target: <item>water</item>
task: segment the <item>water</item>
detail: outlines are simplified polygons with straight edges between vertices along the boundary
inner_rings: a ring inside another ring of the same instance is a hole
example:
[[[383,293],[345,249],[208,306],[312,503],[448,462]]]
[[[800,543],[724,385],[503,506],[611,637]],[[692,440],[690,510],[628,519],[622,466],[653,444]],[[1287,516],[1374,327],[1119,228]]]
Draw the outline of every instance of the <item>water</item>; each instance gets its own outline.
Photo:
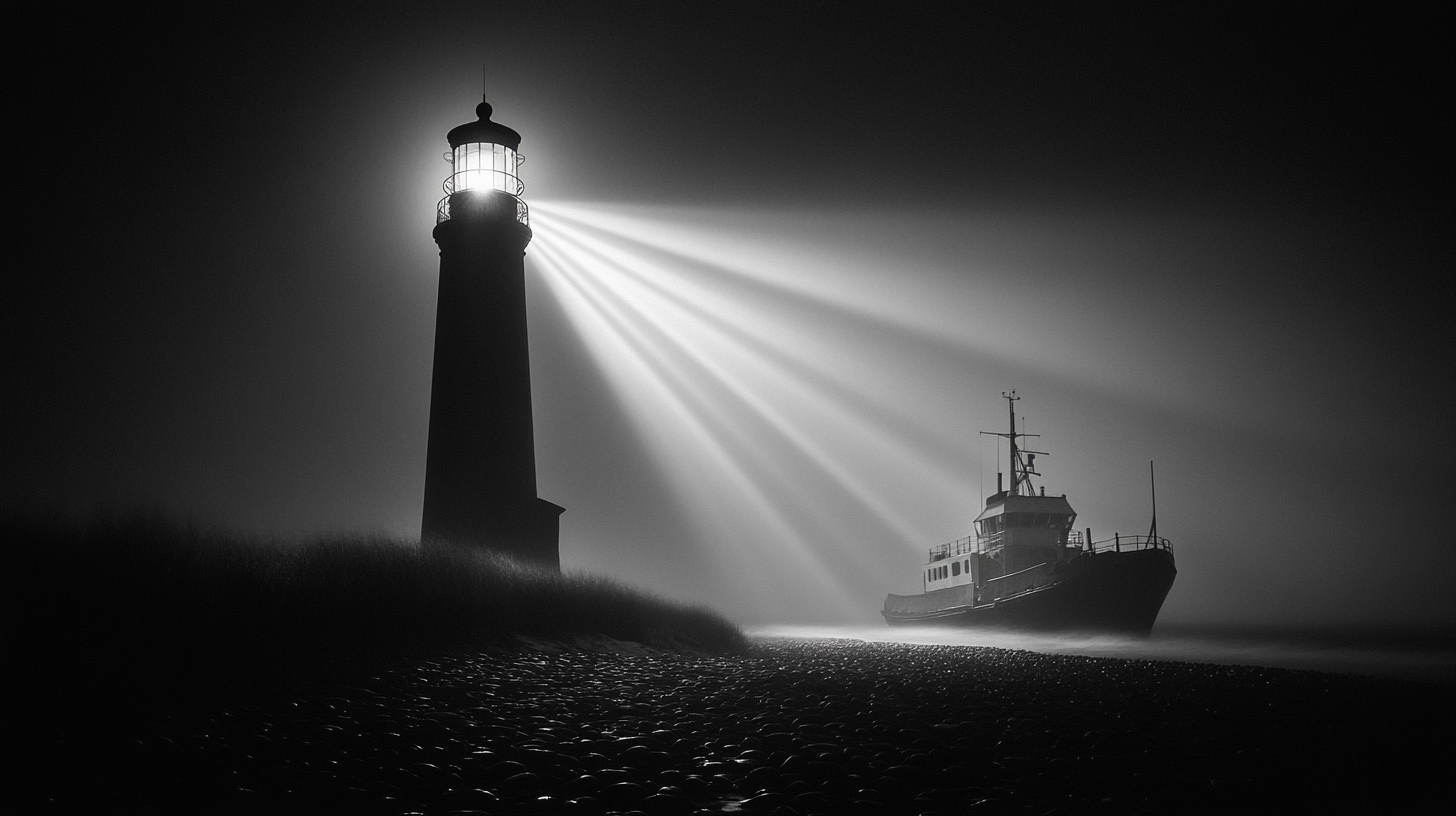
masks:
[[[890,628],[883,626],[771,626],[752,629],[751,635],[817,638],[844,638],[880,642],[985,646],[1057,654],[1261,666],[1375,676],[1456,686],[1456,632],[1446,629],[1337,630],[1333,629],[1275,629],[1159,624],[1149,639],[1087,634],[1035,634],[971,628]]]

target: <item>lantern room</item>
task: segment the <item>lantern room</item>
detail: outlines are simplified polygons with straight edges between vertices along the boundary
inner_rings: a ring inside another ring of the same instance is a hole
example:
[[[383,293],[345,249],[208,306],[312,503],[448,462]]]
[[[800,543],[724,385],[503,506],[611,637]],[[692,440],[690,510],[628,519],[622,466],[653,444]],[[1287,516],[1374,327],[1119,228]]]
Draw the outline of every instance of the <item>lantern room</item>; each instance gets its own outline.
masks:
[[[495,190],[518,196],[525,187],[516,174],[521,158],[515,150],[504,145],[473,142],[456,146],[452,152],[453,172],[446,184],[446,192],[461,192],[473,190]]]
[[[484,101],[476,107],[478,121],[458,126],[446,134],[451,150],[444,156],[454,169],[443,185],[445,195],[437,208],[437,223],[449,220],[464,208],[502,214],[523,225],[529,225],[528,208],[519,197],[525,188],[517,172],[524,159],[518,152],[521,136],[511,128],[491,121],[492,106]]]

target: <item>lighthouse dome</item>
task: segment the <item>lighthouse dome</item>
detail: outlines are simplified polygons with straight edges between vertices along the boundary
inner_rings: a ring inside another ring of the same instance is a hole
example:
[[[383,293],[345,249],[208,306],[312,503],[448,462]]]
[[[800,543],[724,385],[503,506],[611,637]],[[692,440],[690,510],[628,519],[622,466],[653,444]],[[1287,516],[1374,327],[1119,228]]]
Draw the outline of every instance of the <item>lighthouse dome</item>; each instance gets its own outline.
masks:
[[[478,121],[459,125],[448,132],[447,139],[452,148],[469,143],[488,143],[501,145],[518,151],[521,140],[521,135],[511,128],[489,120],[493,110],[489,103],[483,101],[476,108]]]

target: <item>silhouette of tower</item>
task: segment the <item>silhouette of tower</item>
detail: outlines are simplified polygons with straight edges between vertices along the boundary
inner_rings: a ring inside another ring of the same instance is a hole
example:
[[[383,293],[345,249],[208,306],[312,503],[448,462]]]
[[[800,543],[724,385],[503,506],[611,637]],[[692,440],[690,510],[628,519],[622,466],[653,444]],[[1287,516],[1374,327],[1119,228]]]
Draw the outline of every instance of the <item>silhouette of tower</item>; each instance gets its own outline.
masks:
[[[532,236],[526,204],[519,197],[524,188],[518,176],[520,134],[491,120],[492,107],[484,101],[476,107],[478,121],[460,125],[447,133],[453,172],[446,181],[433,234],[441,259],[421,540],[465,542],[559,569],[558,524],[562,508],[537,497],[525,295],[524,251]]]

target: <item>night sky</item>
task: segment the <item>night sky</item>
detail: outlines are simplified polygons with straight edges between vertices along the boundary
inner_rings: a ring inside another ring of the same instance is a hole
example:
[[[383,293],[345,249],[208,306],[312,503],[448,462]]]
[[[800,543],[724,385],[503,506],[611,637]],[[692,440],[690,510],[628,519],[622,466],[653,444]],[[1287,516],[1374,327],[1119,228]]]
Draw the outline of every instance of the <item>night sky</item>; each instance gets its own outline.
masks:
[[[1453,100],[1448,26],[1412,6],[1165,9],[1164,4],[528,3],[209,8],[195,17],[127,8],[72,18],[7,15],[47,56],[20,68],[10,121],[21,132],[5,355],[3,512],[28,514],[147,508],[242,532],[302,536],[342,530],[419,536],[438,258],[431,236],[449,128],[473,119],[484,73],[496,120],[519,130],[535,238],[528,252],[540,496],[563,505],[562,562],[721,609],[742,623],[875,621],[884,591],[914,592],[925,547],[963,536],[995,478],[995,448],[976,432],[1005,430],[1003,390],[1018,389],[1050,493],[1065,492],[1095,537],[1148,530],[1147,462],[1157,461],[1159,531],[1173,540],[1180,572],[1162,620],[1277,624],[1456,623],[1452,412]],[[580,235],[606,240],[628,257],[626,273],[568,266]],[[655,328],[626,344],[590,308],[616,298]]]

